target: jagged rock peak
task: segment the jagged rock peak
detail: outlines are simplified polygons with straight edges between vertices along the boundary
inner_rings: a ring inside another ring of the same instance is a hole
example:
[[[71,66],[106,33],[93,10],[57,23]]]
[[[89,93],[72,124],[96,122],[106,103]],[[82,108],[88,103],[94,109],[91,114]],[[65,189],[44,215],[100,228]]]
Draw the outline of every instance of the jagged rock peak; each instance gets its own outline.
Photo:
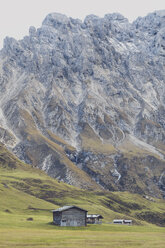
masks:
[[[159,10],[161,11],[156,11],[152,13],[149,13],[147,16],[143,17],[139,17],[133,22],[134,26],[136,23],[137,28],[140,28],[144,30],[149,28],[151,29],[157,27],[161,27],[163,28],[165,21],[165,10]]]
[[[94,22],[100,19],[101,18],[95,15],[91,14],[92,15],[87,15],[84,20],[84,22],[85,24],[89,22]]]
[[[118,13],[114,13],[110,14],[106,14],[104,17],[105,19],[114,20],[120,21],[124,21],[128,22],[128,19],[123,16],[122,14]]]
[[[161,17],[165,17],[165,10],[158,10],[154,12],[156,15]]]
[[[165,91],[164,83],[165,79],[165,36],[164,11],[157,11],[143,18],[138,18],[132,25],[128,20],[118,13],[108,14],[103,18],[93,15],[86,16],[84,22],[56,13],[51,13],[44,20],[41,28],[30,27],[29,35],[18,41],[12,38],[6,37],[0,57],[0,141],[6,145],[12,147],[13,151],[19,158],[40,168],[52,176],[76,186],[90,186],[92,180],[92,188],[96,186],[95,182],[106,189],[113,190],[129,190],[133,192],[152,194],[152,196],[165,194],[165,173],[164,169],[165,161],[165,103],[164,99]],[[82,176],[80,169],[85,171],[86,176],[79,180]]]
[[[56,28],[61,25],[65,25],[69,24],[70,20],[66,15],[58,13],[51,13],[47,15],[42,24],[43,25],[54,26],[52,27]]]
[[[55,28],[57,28],[61,26],[68,25],[71,23],[74,24],[82,24],[82,22],[80,19],[76,19],[69,17],[66,16],[66,15],[58,13],[51,13],[47,15],[42,24],[43,25],[51,26]],[[84,22],[84,24],[88,24],[89,22],[94,24],[97,21],[102,22],[103,20],[106,21],[111,21],[128,22],[128,19],[124,17],[124,16],[119,13],[113,13],[111,14],[107,14],[102,18],[98,16],[92,14],[85,17]]]
[[[36,34],[36,28],[34,26],[30,26],[29,31],[29,35],[31,36],[35,36]]]
[[[4,40],[3,46],[3,50],[4,54],[10,55],[18,51],[19,49],[20,51],[20,46],[19,42],[15,39],[11,37],[6,37]]]

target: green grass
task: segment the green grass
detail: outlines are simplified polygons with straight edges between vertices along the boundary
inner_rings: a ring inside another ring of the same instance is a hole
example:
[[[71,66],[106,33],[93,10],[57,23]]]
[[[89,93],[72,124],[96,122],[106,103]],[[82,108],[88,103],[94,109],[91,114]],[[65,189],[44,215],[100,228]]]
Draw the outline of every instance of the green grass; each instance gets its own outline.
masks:
[[[22,165],[22,167],[11,169],[0,168],[0,199],[1,203],[0,207],[0,211],[10,211],[11,214],[18,213],[28,213],[32,209],[37,211],[37,209],[50,210],[63,205],[76,205],[88,210],[91,213],[98,213],[103,215],[105,221],[110,222],[115,218],[122,218],[133,219],[134,223],[139,224],[146,224],[148,222],[155,223],[148,219],[148,213],[154,213],[159,223],[159,218],[163,221],[165,209],[164,200],[156,199],[152,202],[145,199],[139,195],[126,192],[121,193],[121,192],[93,191],[82,190],[61,182],[60,183],[49,177],[45,173],[26,165]],[[145,211],[147,214],[147,222],[143,222],[145,221]]]
[[[104,222],[110,222],[114,218],[126,217],[131,218],[138,222],[136,218],[128,216],[135,214],[138,210],[133,208],[129,214],[116,212],[111,209],[116,207],[128,205],[126,209],[133,207],[131,204],[139,204],[137,206],[149,209],[154,207],[156,211],[164,211],[164,202],[160,200],[156,202],[149,202],[137,195],[132,195],[129,193],[113,193],[105,192],[104,194],[100,192],[88,192],[80,190],[62,183],[59,183],[39,171],[32,172],[30,167],[29,171],[20,169],[10,171],[10,170],[1,169],[0,184],[0,248],[33,247],[43,248],[44,247],[72,247],[70,248],[107,247],[125,247],[163,248],[165,244],[165,229],[142,221],[140,223],[144,226],[124,226],[108,224],[98,225],[89,225],[86,227],[73,228],[75,227],[58,227],[51,224],[52,218],[52,214],[50,210],[55,208],[63,204],[75,204],[88,209],[90,213],[101,213],[105,217]],[[41,190],[45,191],[43,185],[47,185],[46,193],[55,191],[56,197],[52,196],[47,196]],[[107,207],[103,202],[111,199],[111,206]],[[28,182],[32,185],[27,188]],[[28,221],[27,218],[32,218],[32,221]],[[54,201],[59,203],[56,205],[52,202]],[[46,199],[40,199],[42,197]]]
[[[85,150],[89,150],[93,152],[94,153],[96,153],[111,154],[116,152],[116,150],[112,144],[107,143],[103,143],[91,127],[86,123],[81,123],[82,128],[83,130],[80,136],[82,144],[82,146]]]
[[[145,212],[153,213],[162,220],[165,209],[164,200],[156,199],[152,202],[145,199],[139,195],[133,194],[126,192],[118,192],[114,193],[105,191],[92,191],[82,190],[55,180],[49,177],[43,172],[21,162],[11,154],[1,147],[0,152],[0,248],[31,247],[29,248],[38,247],[42,248],[45,247],[69,247],[73,248],[90,247],[109,247],[113,248],[124,247],[129,247],[160,248],[165,246],[165,229],[151,224],[149,219],[145,220]],[[74,227],[57,227],[51,224],[52,220],[52,214],[51,210],[63,205],[76,205],[88,210],[91,213],[98,213],[104,215],[104,221],[103,225],[90,225],[86,227],[72,228]],[[115,218],[124,218],[133,219],[134,226],[121,226],[109,224]],[[138,215],[144,213],[143,217],[139,218]],[[32,217],[32,221],[27,220]]]
[[[56,227],[46,223],[45,225],[36,220],[28,226],[26,225],[19,228],[0,228],[0,247],[14,247],[51,247],[53,248],[58,247],[83,248],[100,247],[105,248],[107,247],[112,248],[123,247],[125,248],[130,247],[159,248],[163,248],[165,244],[165,234],[163,228],[153,227],[149,227],[133,226],[129,227],[125,226],[105,225],[92,225],[82,228],[69,228]]]

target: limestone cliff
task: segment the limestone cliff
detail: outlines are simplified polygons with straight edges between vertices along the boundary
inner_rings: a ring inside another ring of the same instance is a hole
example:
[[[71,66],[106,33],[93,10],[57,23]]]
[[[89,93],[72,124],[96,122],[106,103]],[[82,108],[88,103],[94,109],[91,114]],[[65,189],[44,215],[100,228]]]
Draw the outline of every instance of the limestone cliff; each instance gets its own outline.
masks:
[[[107,14],[102,18],[92,15],[86,17],[84,22],[55,13],[49,14],[45,19],[39,29],[30,27],[28,36],[19,41],[8,37],[4,41],[4,46],[0,53],[0,140],[22,160],[44,170],[51,176],[82,188],[103,188],[111,190],[129,191],[159,197],[164,196],[165,190],[165,84],[165,11],[157,11],[143,18],[139,18],[131,24],[120,14]]]

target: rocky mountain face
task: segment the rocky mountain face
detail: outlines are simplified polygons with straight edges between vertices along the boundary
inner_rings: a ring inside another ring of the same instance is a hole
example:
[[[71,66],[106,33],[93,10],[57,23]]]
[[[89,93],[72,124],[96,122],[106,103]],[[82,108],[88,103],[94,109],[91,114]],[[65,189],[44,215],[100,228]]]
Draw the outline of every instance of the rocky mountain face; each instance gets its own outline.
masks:
[[[165,11],[157,11],[143,18],[139,18],[131,24],[121,14],[108,14],[103,18],[92,15],[86,17],[84,22],[55,13],[49,14],[43,22],[41,28],[37,29],[30,27],[29,35],[18,41],[12,38],[5,38],[3,48],[0,53],[0,140],[8,149],[14,153],[22,160],[47,172],[47,174],[57,179],[82,188],[95,189],[107,189],[113,191],[126,191],[159,197],[165,196],[165,49]]]

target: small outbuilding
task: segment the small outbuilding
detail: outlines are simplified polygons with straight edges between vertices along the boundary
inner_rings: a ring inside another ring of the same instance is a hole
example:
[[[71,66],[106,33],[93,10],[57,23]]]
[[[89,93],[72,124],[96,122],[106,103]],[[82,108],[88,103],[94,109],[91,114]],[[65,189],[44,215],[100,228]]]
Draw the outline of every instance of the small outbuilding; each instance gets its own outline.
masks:
[[[94,214],[87,214],[87,223],[90,224],[102,224],[103,215],[102,217],[102,215]]]
[[[53,213],[53,222],[55,225],[62,226],[86,226],[87,213],[88,211],[83,209],[76,206],[64,206],[62,207],[52,211]]]
[[[116,219],[114,221],[113,219],[113,224],[121,224],[128,225],[132,225],[132,220]]]
[[[132,225],[132,220],[124,220],[124,224],[127,225]]]
[[[123,224],[123,221],[125,220],[121,219],[115,219],[114,221],[113,219],[113,224]]]

